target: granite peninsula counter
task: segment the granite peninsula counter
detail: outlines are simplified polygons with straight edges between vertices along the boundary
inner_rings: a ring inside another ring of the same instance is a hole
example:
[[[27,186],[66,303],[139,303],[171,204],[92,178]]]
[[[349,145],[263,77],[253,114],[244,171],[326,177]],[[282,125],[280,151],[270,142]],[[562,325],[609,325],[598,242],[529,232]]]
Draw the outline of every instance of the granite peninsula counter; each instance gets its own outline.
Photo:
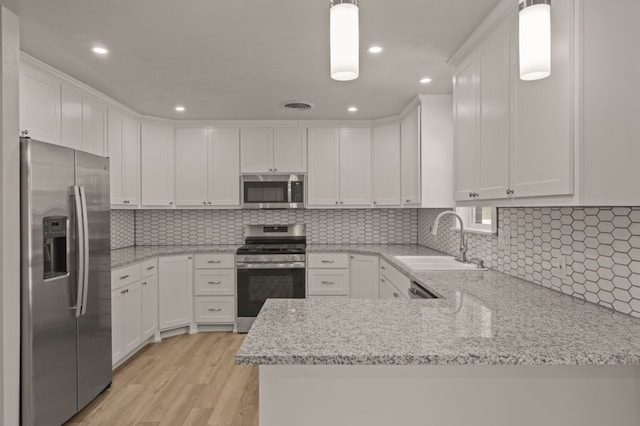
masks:
[[[639,426],[640,414],[640,320],[570,297],[494,271],[432,272],[411,273],[392,257],[399,255],[442,255],[438,252],[416,246],[311,246],[307,252],[343,252],[378,255],[442,297],[434,300],[268,300],[236,356],[236,363],[260,365],[261,425],[328,424],[407,425],[420,424],[447,425],[594,425]],[[440,408],[425,412],[415,407],[427,406]],[[351,424],[343,419],[360,419]],[[459,410],[462,405],[476,409]]]

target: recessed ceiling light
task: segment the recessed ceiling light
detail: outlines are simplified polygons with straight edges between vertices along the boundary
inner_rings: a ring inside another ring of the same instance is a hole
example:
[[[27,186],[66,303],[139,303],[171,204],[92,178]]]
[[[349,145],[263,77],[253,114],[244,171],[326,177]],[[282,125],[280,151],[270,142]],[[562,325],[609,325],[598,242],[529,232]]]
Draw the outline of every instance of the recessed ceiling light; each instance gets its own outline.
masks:
[[[432,82],[432,78],[426,77],[422,78],[418,81],[422,84],[427,84]]]
[[[91,50],[96,54],[101,55],[105,55],[109,53],[108,49],[98,46],[94,46]]]
[[[368,52],[372,54],[377,54],[382,52],[383,50],[384,49],[380,46],[372,46],[368,48]]]
[[[183,112],[185,111],[185,107],[181,105],[179,105],[175,107],[175,111],[179,112]]]
[[[358,108],[353,106],[351,107],[349,107],[348,110],[350,112],[357,112],[358,110]]]

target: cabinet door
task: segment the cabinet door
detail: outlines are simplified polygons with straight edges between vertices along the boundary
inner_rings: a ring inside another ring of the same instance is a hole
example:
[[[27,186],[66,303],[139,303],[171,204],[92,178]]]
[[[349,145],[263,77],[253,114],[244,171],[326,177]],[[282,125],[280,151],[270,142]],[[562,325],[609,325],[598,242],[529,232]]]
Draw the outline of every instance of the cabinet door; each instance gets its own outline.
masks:
[[[471,194],[476,191],[477,179],[476,135],[477,125],[477,95],[476,84],[477,76],[476,67],[472,57],[461,64],[455,72],[454,77],[454,102],[455,178],[455,201],[467,201],[472,200]]]
[[[108,133],[107,154],[110,159],[110,191],[111,205],[125,205],[124,186],[124,163],[123,140],[124,136],[123,121],[123,116],[113,108],[108,108]]]
[[[70,148],[81,150],[83,149],[83,112],[84,94],[75,87],[68,84],[62,84],[61,89],[61,144]]]
[[[173,191],[174,185],[174,133],[173,128],[168,126],[143,124],[141,142],[141,169],[142,205],[147,206],[161,206],[172,207],[174,199]]]
[[[38,140],[56,144],[60,144],[61,130],[61,84],[56,78],[25,63],[20,63],[20,94],[19,101],[20,131],[28,130],[28,136]]]
[[[241,169],[242,173],[267,173],[273,171],[273,129],[259,128],[255,129],[241,129]]]
[[[418,106],[405,117],[401,123],[401,165],[402,201],[403,205],[415,205],[419,206],[421,202],[421,179],[420,168],[421,164],[420,147],[420,107]]]
[[[189,325],[192,321],[193,313],[193,263],[192,256],[159,257],[159,273],[158,277],[159,281],[158,289],[159,305],[159,330],[161,331],[182,326]]]
[[[308,129],[308,206],[334,206],[339,204],[339,133],[337,129]]]
[[[158,282],[157,275],[153,275],[143,279],[142,284],[142,300],[141,304],[142,318],[142,336],[143,340],[147,340],[149,337],[153,336],[157,329],[158,321]]]
[[[124,356],[123,333],[123,303],[124,289],[119,289],[111,292],[111,298],[112,338],[112,364],[115,365]]]
[[[399,294],[393,285],[386,279],[384,277],[380,277],[379,282],[379,299],[398,299],[400,298]]]
[[[122,299],[123,321],[123,339],[124,353],[128,354],[141,345],[142,337],[142,319],[141,310],[142,306],[141,283],[137,282],[124,288],[125,292]]]
[[[284,128],[286,129],[274,128],[273,153],[273,167],[275,172],[303,173],[307,171],[307,133],[306,129],[296,128]]]
[[[122,144],[123,160],[122,164],[123,172],[123,184],[124,198],[129,206],[136,206],[140,204],[140,123],[136,120],[129,117],[123,117],[123,139]]]
[[[240,154],[239,129],[232,128],[230,129],[209,129],[209,171],[208,198],[212,205],[217,206],[221,206],[236,207],[240,205]]]
[[[477,190],[480,199],[499,199],[508,197],[507,191],[509,182],[510,106],[510,92],[509,84],[511,72],[511,51],[510,42],[511,20],[507,18],[479,48],[477,57],[479,76],[478,96],[479,102],[479,138],[477,150],[478,166],[478,177]]]
[[[340,176],[340,206],[369,206],[372,204],[371,179],[371,129],[368,128],[364,129],[340,129],[340,154],[339,158]]]
[[[379,264],[377,256],[350,255],[350,272],[351,294],[351,298],[379,299],[379,287],[378,283],[379,279]]]
[[[103,156],[105,152],[106,139],[107,135],[107,108],[105,103],[92,97],[86,96],[83,105],[83,143],[82,150],[96,155]]]
[[[400,126],[396,124],[374,128],[373,133],[373,202],[374,206],[399,206],[401,202],[400,132]]]
[[[515,75],[516,83],[516,129],[512,146],[511,169],[511,184],[515,197],[547,196],[573,194],[574,159],[573,155],[574,139],[574,32],[574,2],[570,1],[554,2],[551,26],[552,42],[551,77],[536,81],[522,81]],[[517,29],[512,33],[517,41]],[[514,66],[514,73],[517,73],[518,66]]]
[[[207,129],[203,128],[176,129],[175,158],[175,174],[176,206],[200,206],[207,205],[208,199],[208,148]]]

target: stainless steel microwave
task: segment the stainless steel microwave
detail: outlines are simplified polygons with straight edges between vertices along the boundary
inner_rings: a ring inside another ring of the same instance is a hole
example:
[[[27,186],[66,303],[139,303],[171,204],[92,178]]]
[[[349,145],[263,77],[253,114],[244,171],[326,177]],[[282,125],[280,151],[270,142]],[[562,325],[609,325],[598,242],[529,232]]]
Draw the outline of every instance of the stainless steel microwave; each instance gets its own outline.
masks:
[[[305,205],[305,175],[292,174],[290,175],[243,175],[241,189],[242,207],[249,209],[302,209]]]

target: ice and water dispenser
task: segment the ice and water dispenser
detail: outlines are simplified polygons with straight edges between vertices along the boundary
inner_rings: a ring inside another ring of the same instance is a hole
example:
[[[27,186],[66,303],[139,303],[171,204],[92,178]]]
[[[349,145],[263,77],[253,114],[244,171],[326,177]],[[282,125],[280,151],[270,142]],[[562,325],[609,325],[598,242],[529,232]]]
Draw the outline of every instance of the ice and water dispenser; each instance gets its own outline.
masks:
[[[67,249],[67,230],[68,218],[64,216],[51,216],[43,218],[43,232],[44,236],[43,247],[44,267],[43,278],[48,279],[68,274]]]

